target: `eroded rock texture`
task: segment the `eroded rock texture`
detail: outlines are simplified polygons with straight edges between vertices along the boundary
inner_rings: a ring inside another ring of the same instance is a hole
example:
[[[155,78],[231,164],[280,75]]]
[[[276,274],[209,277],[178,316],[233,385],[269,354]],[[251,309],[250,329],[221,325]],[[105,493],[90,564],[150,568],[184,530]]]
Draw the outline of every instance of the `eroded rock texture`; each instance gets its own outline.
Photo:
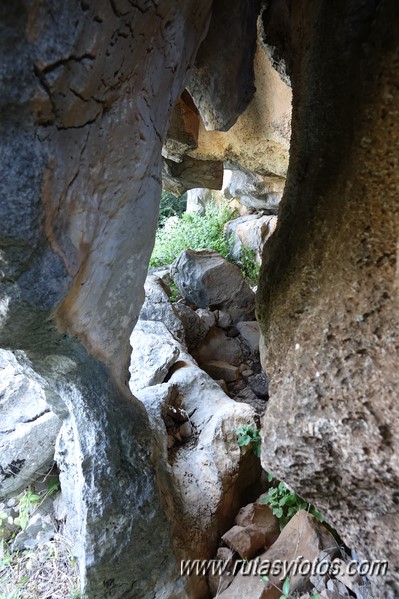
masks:
[[[177,575],[171,541],[152,462],[151,434],[144,408],[132,397],[125,384],[130,351],[129,336],[141,308],[144,281],[156,226],[161,180],[161,149],[171,111],[184,86],[186,72],[208,27],[211,1],[99,1],[61,4],[50,1],[2,3],[0,9],[2,49],[1,82],[1,226],[0,347],[18,350],[48,384],[47,403],[63,401],[69,411],[57,449],[63,485],[71,493],[69,523],[74,529],[85,592],[89,598],[174,597],[185,596],[178,583],[173,582]]]
[[[313,0],[306,3],[291,3],[291,24],[293,104],[293,127],[290,166],[277,231],[267,245],[258,296],[258,312],[263,338],[263,365],[271,377],[269,406],[264,422],[262,463],[264,467],[292,485],[298,493],[316,504],[349,545],[359,547],[365,557],[390,560],[390,576],[375,581],[381,586],[374,596],[398,597],[398,544],[392,541],[399,533],[398,494],[399,483],[398,442],[398,292],[397,249],[398,227],[399,47],[398,43],[399,9],[396,1],[334,2]]]

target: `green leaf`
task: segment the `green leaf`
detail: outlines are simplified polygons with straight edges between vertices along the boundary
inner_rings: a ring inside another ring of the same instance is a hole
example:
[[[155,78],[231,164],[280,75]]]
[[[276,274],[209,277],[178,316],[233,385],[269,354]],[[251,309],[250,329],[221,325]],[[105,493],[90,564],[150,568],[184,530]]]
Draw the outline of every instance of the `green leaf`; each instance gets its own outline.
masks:
[[[267,575],[263,575],[262,577],[261,575],[261,579],[265,582],[269,582],[269,577]]]
[[[288,576],[287,576],[283,584],[282,590],[285,595],[289,595],[288,594],[290,590],[290,581]]]
[[[248,446],[252,441],[251,437],[248,435],[243,435],[237,440],[237,444],[240,446]]]
[[[280,507],[276,508],[273,508],[272,511],[274,515],[278,518],[281,518],[283,515],[283,509]]]

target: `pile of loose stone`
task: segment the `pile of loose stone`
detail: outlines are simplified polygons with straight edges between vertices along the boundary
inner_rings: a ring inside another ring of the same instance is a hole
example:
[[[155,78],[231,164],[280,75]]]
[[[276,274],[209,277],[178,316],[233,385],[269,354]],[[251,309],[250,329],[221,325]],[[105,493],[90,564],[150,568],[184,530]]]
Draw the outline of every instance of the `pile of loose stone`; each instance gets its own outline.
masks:
[[[301,599],[344,599],[352,596],[358,599],[371,599],[369,580],[358,574],[350,576],[344,573],[353,556],[327,529],[322,523],[304,509],[297,512],[280,533],[278,520],[264,502],[265,495],[261,495],[256,501],[243,507],[236,516],[234,526],[223,535],[215,560],[223,566],[223,574],[209,573],[208,580],[211,595],[220,599],[241,599],[246,596],[255,599],[281,599],[284,581],[289,577],[289,597]],[[292,570],[287,571],[284,567],[289,568],[291,563]]]

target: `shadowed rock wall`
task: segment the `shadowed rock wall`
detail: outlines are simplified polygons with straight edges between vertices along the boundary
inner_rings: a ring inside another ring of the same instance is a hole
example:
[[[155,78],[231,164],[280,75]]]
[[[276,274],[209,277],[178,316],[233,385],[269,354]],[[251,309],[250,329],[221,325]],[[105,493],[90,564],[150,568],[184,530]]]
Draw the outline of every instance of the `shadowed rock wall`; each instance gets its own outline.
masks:
[[[186,597],[177,578],[172,547],[152,461],[152,441],[146,413],[125,386],[130,351],[129,338],[142,304],[144,281],[156,227],[161,184],[161,149],[171,111],[184,86],[186,72],[208,27],[211,2],[141,1],[46,2],[1,2],[0,16],[3,57],[1,67],[1,142],[0,218],[1,224],[0,347],[25,351],[25,361],[47,380],[46,400],[52,405],[63,401],[69,411],[57,449],[63,485],[72,495],[68,522],[74,531],[85,591],[89,598]]]
[[[398,279],[397,261],[399,172],[398,167],[399,46],[398,42],[399,8],[396,1],[333,2],[316,0],[304,3],[294,2],[290,4],[290,43],[286,31],[281,48],[291,48],[286,57],[293,87],[292,143],[288,175],[277,231],[266,246],[259,288],[257,312],[263,336],[263,366],[271,378],[269,406],[264,419],[262,464],[320,509],[348,543],[360,549],[365,557],[390,560],[390,576],[376,581],[380,587],[375,596],[395,597],[399,596],[397,535],[399,531],[398,394]],[[272,38],[273,22],[266,23],[266,44],[268,31]]]

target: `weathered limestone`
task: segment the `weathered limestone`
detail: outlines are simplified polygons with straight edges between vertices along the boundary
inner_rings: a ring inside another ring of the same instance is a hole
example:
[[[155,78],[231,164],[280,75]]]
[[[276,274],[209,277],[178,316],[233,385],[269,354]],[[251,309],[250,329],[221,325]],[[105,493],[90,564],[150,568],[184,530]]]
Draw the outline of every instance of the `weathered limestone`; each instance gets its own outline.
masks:
[[[208,27],[211,2],[173,1],[105,2],[58,3],[48,0],[38,3],[3,4],[0,10],[2,44],[0,150],[3,169],[0,185],[1,256],[0,303],[0,347],[24,351],[36,372],[50,385],[46,400],[52,407],[61,401],[68,411],[57,446],[57,460],[61,468],[61,483],[67,493],[68,523],[73,532],[82,575],[83,590],[90,599],[133,597],[186,597],[176,565],[169,528],[153,463],[151,431],[143,406],[133,399],[125,383],[130,352],[129,337],[143,302],[143,286],[156,227],[161,181],[161,151],[171,111],[182,90],[187,70]]]
[[[61,418],[67,414],[66,409],[61,402],[54,406],[56,413],[51,410],[46,398],[46,392],[50,391],[45,380],[32,370],[31,365],[22,352],[13,353],[5,350],[0,350],[0,497],[5,498],[18,494],[41,475],[45,475],[47,471],[51,466],[54,459],[55,442],[61,426]]]
[[[198,147],[188,151],[193,158],[236,162],[248,171],[272,178],[276,183],[286,176],[288,163],[291,127],[291,100],[292,96],[290,87],[281,80],[263,49],[258,46],[255,53],[254,62],[256,92],[248,107],[229,131],[207,131],[202,121],[199,122],[197,143]]]
[[[243,170],[239,170],[225,169],[223,183],[223,193],[226,198],[238,198],[241,204],[253,210],[264,210],[268,213],[273,214],[277,214],[280,201],[284,190],[285,178],[272,176],[262,176],[255,173],[250,173]]]
[[[399,595],[398,544],[386,541],[399,536],[398,492],[399,482],[399,408],[398,404],[399,378],[397,364],[399,316],[397,256],[399,175],[397,141],[399,136],[398,5],[391,0],[382,4],[370,0],[363,3],[360,19],[358,2],[345,2],[337,12],[335,2],[315,1],[291,4],[291,30],[284,33],[294,51],[286,57],[292,73],[293,95],[293,127],[290,166],[277,229],[267,245],[266,258],[260,280],[257,310],[263,336],[263,364],[271,379],[269,407],[263,425],[263,465],[317,506],[350,546],[359,548],[364,558],[389,559],[388,577],[375,577],[379,587],[373,595],[394,598]]]
[[[221,189],[223,180],[223,162],[216,160],[195,159],[189,156],[183,156],[179,162],[163,158],[163,165],[162,176],[164,189],[168,190],[178,196],[182,195],[185,191],[201,186],[211,189]]]
[[[187,87],[200,113],[207,130],[215,130],[226,131],[235,123],[239,114],[243,112],[252,98],[255,91],[253,59],[256,45],[256,27],[260,6],[260,1],[246,2],[239,0],[217,0],[213,2],[211,23],[206,37],[197,54],[194,66],[191,70]],[[221,35],[221,31],[225,31],[228,35]]]

